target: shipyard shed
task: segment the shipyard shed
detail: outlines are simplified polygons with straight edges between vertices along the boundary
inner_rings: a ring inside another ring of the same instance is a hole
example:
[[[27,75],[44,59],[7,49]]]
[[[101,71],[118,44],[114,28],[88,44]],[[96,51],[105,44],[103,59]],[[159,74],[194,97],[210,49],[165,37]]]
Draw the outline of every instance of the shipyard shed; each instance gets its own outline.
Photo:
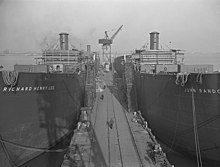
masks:
[[[21,72],[25,72],[40,73],[48,73],[48,66],[43,64],[37,65],[23,65],[15,64],[14,67],[14,71]]]
[[[140,71],[146,73],[153,73],[153,70],[151,66],[152,65],[146,64],[141,63],[140,66]]]
[[[156,73],[161,73],[159,72],[166,73],[173,73],[178,72],[178,65],[176,64],[172,64],[162,65],[158,64],[157,66],[156,64]]]
[[[213,72],[213,65],[205,64],[201,65],[203,64],[199,65],[179,65],[179,72],[184,73],[182,72],[197,73],[209,73]]]

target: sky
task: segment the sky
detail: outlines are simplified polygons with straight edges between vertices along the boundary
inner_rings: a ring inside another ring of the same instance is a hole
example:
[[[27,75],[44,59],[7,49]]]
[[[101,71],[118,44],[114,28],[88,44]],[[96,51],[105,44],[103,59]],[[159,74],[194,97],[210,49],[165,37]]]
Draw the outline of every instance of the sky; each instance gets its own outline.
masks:
[[[177,49],[181,49],[190,52],[220,52],[220,0],[0,0],[0,51],[6,50],[17,51],[40,51],[43,47],[43,41],[47,41],[51,43],[56,43],[59,32],[65,32],[69,33],[69,38],[72,45],[79,49],[86,48],[86,45],[90,44],[93,50],[101,50],[101,46],[97,43],[99,39],[104,37],[104,31],[108,31],[109,37],[122,25],[124,26],[115,38],[111,49],[115,52],[122,53],[131,51],[135,49],[139,49],[144,45],[149,43],[149,32],[156,31],[160,33],[160,43],[163,47],[168,46]]]

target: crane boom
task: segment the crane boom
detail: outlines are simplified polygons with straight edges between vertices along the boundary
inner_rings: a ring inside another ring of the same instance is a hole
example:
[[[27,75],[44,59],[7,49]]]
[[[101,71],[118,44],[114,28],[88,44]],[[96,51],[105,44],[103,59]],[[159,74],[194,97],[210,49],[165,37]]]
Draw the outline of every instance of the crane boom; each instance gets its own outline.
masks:
[[[124,25],[121,25],[118,30],[114,33],[110,39],[113,41],[113,40],[116,36],[123,26]]]
[[[107,32],[109,31],[105,31],[105,37],[101,39],[98,40],[99,44],[102,44],[103,56],[102,63],[107,64],[105,63],[109,64],[109,69],[112,69],[111,51],[111,44],[112,44],[114,39],[121,29],[122,29],[123,25],[121,25],[118,29],[111,37],[110,39]]]
[[[113,40],[116,36],[123,26],[124,25],[120,26],[118,30],[113,34],[111,38],[110,39],[107,33],[109,31],[105,31],[105,38],[101,39],[99,39],[99,44],[103,44],[103,46],[110,45],[113,43]]]

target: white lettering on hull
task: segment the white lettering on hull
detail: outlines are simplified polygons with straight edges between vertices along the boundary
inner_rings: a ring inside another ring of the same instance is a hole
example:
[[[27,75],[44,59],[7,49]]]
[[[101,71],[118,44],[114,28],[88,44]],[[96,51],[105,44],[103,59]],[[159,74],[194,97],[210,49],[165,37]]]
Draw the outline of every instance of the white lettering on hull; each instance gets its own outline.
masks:
[[[3,87],[3,90],[1,91],[6,92],[24,92],[39,91],[51,91],[55,90],[55,86],[51,85],[53,86],[40,86],[28,87],[29,86],[22,87]]]
[[[185,91],[187,93],[191,93],[193,91],[194,93],[198,93],[196,92],[203,94],[220,94],[220,89],[210,89],[212,88],[208,89],[202,89],[200,88],[196,90],[196,89],[191,90],[193,89],[189,88],[185,88],[184,92]]]

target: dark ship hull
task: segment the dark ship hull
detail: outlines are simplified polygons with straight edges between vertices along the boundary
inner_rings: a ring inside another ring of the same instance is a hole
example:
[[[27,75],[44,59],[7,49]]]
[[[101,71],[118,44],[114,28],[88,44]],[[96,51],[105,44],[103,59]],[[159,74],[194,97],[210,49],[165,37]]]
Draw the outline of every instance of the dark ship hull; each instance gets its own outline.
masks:
[[[138,106],[142,113],[144,118],[148,121],[149,125],[156,137],[173,149],[176,149],[192,157],[196,157],[196,153],[193,120],[193,105],[195,105],[195,111],[197,120],[198,134],[202,160],[206,160],[212,163],[213,166],[220,166],[220,102],[220,73],[203,74],[203,75],[192,73],[188,76],[185,83],[178,83],[176,74],[155,74],[137,73],[135,76],[135,85],[136,89]]]
[[[152,131],[159,140],[164,143],[172,149],[176,150],[188,155],[192,158],[199,158],[196,160],[199,160],[201,156],[202,161],[207,161],[212,165],[208,166],[220,166],[220,96],[220,72],[213,72],[213,65],[207,64],[184,65],[184,53],[178,49],[159,49],[159,32],[150,32],[150,48],[140,50],[136,50],[134,54],[117,57],[114,62],[115,68],[119,77],[123,77],[127,84],[133,85],[133,91],[129,92],[137,98],[137,105],[143,116],[147,121]],[[197,161],[200,165],[201,161]]]
[[[85,73],[81,71],[81,74],[73,73],[69,74],[59,73],[30,73],[20,72],[16,84],[13,86],[7,86],[3,79],[3,72],[0,72],[0,132],[0,166],[22,166],[20,165],[29,166],[34,166],[29,162],[40,155],[45,154],[45,150],[52,149],[60,149],[56,152],[52,152],[49,156],[53,159],[50,163],[48,158],[44,160],[44,164],[49,164],[53,166],[60,166],[61,160],[55,158],[58,153],[60,158],[65,152],[65,148],[68,146],[80,113],[80,109],[83,105],[85,78]]]

